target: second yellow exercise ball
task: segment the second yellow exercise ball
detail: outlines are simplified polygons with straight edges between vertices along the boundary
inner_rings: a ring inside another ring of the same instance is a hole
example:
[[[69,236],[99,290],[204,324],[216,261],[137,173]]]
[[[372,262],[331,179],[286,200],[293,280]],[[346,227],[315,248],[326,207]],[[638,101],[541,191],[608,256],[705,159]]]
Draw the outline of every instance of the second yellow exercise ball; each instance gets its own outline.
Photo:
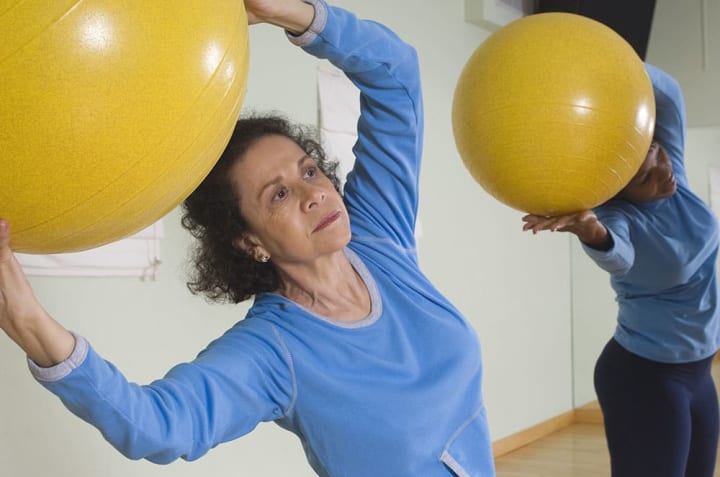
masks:
[[[642,61],[630,45],[613,30],[599,22],[576,14],[554,12],[531,15],[512,22],[494,33],[481,44],[466,63],[456,86],[452,108],[452,123],[456,144],[461,157],[474,179],[496,199],[518,210],[539,215],[553,216],[591,208],[604,202],[621,190],[638,170],[647,153],[654,132],[655,106],[652,85]]]
[[[246,87],[248,63],[248,24],[242,0],[187,0],[172,2],[137,0],[28,0],[0,9],[0,79],[0,158],[0,216],[12,225],[11,245],[17,252],[50,253],[84,250],[125,237],[155,222],[182,201],[207,174],[226,145],[239,114]]]

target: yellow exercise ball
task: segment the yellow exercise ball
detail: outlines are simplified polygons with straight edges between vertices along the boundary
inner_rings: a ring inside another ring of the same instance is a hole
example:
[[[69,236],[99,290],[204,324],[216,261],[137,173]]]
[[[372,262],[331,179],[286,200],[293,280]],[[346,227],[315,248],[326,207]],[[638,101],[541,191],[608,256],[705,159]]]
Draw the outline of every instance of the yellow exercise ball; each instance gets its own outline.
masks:
[[[11,246],[17,251],[31,253],[77,252],[123,238],[155,222],[185,199],[210,170],[225,147],[241,109],[248,71],[248,24],[242,0],[189,0],[173,2],[138,0],[26,0],[0,9],[0,79],[0,158],[0,216],[12,224]]]
[[[655,125],[655,105],[652,85],[642,61],[629,44],[613,30],[599,22],[576,14],[554,12],[531,15],[512,22],[489,36],[475,51],[466,64],[456,85],[452,108],[452,125],[458,152],[471,175],[487,192],[506,205],[528,213],[551,216],[588,209],[603,203],[621,190],[638,170],[648,151]]]

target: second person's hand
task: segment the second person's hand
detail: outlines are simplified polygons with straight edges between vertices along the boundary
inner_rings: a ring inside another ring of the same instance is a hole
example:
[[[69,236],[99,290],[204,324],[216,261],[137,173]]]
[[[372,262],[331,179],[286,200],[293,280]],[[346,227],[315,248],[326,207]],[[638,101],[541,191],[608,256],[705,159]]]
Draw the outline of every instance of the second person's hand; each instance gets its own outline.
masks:
[[[556,231],[573,233],[584,243],[595,249],[602,250],[608,250],[612,245],[612,239],[605,226],[600,222],[595,214],[592,210],[584,210],[578,212],[557,216],[544,216],[529,214],[523,217],[523,231],[532,231],[534,235],[539,232],[548,230],[554,232]]]

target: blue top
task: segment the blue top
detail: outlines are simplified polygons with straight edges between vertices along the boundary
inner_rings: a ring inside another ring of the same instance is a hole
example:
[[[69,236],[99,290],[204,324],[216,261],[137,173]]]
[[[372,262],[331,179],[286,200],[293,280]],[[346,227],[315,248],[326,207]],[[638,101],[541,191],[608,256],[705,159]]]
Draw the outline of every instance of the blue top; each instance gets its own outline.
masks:
[[[196,459],[214,446],[250,432],[260,421],[273,421],[299,436],[311,465],[320,476],[369,477],[404,477],[494,476],[492,450],[481,392],[481,355],[476,333],[458,311],[434,288],[418,268],[414,234],[416,216],[423,119],[418,66],[415,51],[378,22],[361,21],[349,12],[315,1],[315,20],[307,33],[290,39],[313,55],[327,59],[343,70],[361,91],[361,117],[358,125],[357,160],[344,188],[353,236],[345,252],[371,293],[372,313],[360,322],[348,324],[320,316],[277,294],[259,294],[246,318],[209,345],[194,361],[175,366],[164,378],[145,386],[130,384],[112,364],[100,358],[80,336],[71,358],[53,368],[41,369],[31,363],[33,374],[73,412],[100,429],[106,439],[127,456],[165,464],[177,458]]]
[[[670,197],[652,202],[635,204],[622,200],[612,200],[595,209],[595,213],[611,234],[614,244],[611,250],[604,252],[584,246],[585,250],[598,265],[610,273],[610,279],[619,307],[618,322],[614,337],[627,350],[651,360],[668,363],[693,362],[710,356],[720,347],[720,316],[716,267],[718,248],[718,226],[713,213],[689,188],[684,163],[686,118],[681,89],[675,79],[656,67],[645,65],[654,89],[656,105],[655,139],[664,147],[671,159],[677,183],[677,192]]]

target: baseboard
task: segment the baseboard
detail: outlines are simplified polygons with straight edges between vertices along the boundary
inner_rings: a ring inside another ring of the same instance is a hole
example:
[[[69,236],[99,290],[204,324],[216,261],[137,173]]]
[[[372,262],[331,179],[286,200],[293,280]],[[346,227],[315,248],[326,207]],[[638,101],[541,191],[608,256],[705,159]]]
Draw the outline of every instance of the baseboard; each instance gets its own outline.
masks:
[[[493,443],[493,454],[496,458],[520,448],[570,425],[574,422],[574,409],[555,417],[519,432],[498,440]]]
[[[552,418],[519,432],[498,440],[493,443],[493,453],[496,458],[523,447],[566,427],[575,423],[587,423],[600,424],[603,422],[600,408],[596,400],[585,405]]]
[[[600,407],[598,401],[593,401],[589,403],[574,410],[575,418],[575,422],[579,423],[583,423],[602,424],[603,420],[602,412]]]

